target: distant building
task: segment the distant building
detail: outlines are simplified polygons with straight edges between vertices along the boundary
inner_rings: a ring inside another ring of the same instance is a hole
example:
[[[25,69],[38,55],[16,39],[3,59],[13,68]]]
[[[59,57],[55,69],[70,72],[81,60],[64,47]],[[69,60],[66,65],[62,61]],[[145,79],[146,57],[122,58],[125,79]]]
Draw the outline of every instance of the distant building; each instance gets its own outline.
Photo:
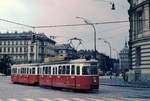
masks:
[[[98,60],[98,64],[99,70],[104,72],[105,73],[108,71],[117,72],[119,67],[118,64],[119,64],[119,60],[115,59],[110,59],[109,56],[107,56],[104,54],[97,52],[96,55],[96,59]],[[78,56],[81,58],[94,59],[94,53],[93,55],[94,51],[92,50],[79,50],[78,52]]]
[[[129,48],[127,44],[127,42],[125,42],[125,44],[124,48],[120,51],[119,55],[120,59],[120,69],[121,73],[124,73],[128,71],[129,69]]]
[[[128,12],[129,14],[130,28],[129,33],[129,45],[130,67],[132,68],[129,72],[129,77],[128,81],[133,82],[149,83],[150,85],[150,0],[128,0],[128,1],[130,4],[130,8]]]
[[[77,51],[69,44],[57,44],[55,47],[55,52],[56,56],[63,56],[69,58],[73,58],[77,57]]]
[[[36,33],[34,37],[35,39],[33,44],[32,42],[33,32],[24,32],[20,33],[14,32],[16,33],[6,33],[0,34],[0,54],[1,56],[5,54],[5,55],[9,55],[14,61],[15,63],[19,63],[36,62],[43,62],[45,57],[53,57],[55,54],[54,50],[55,42],[49,38],[44,34],[43,33],[37,34]]]

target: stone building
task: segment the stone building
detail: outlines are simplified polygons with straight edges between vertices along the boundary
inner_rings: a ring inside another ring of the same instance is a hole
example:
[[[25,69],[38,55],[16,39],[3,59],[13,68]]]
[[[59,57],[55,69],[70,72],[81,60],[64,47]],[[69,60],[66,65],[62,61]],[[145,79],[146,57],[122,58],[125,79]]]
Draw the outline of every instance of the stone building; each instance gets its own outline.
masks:
[[[119,65],[119,60],[117,59],[113,59],[111,58],[110,60],[110,57],[102,53],[98,52],[96,54],[96,58],[98,61],[98,67],[100,71],[103,71],[103,73],[108,73],[106,72],[114,73],[112,72],[117,73],[118,73],[118,67],[119,69],[118,63]],[[79,50],[78,52],[78,56],[81,58],[85,58],[83,59],[87,58],[90,59],[88,58],[94,59],[94,54],[93,56],[94,52],[93,50]]]
[[[124,48],[120,51],[119,55],[120,59],[120,72],[123,74],[129,70],[129,48],[127,44],[127,42],[125,42],[125,44]]]
[[[34,39],[34,40],[33,39],[33,32],[24,32],[20,33],[14,32],[16,33],[6,33],[0,34],[0,55],[8,55],[13,59],[15,63],[19,63],[36,62],[43,62],[45,57],[51,57],[55,56],[54,48],[55,44],[55,41],[54,41],[49,38],[44,34],[43,33],[35,34]],[[34,41],[35,41],[33,44],[32,41]]]
[[[55,47],[55,52],[56,56],[63,56],[67,58],[76,58],[77,56],[77,51],[69,44],[57,44]]]
[[[132,82],[149,83],[150,83],[150,0],[128,0],[128,1],[130,4],[130,8],[128,12],[129,16],[130,25],[129,36],[129,49],[130,63],[130,67],[133,69],[129,71],[129,77],[128,81]]]

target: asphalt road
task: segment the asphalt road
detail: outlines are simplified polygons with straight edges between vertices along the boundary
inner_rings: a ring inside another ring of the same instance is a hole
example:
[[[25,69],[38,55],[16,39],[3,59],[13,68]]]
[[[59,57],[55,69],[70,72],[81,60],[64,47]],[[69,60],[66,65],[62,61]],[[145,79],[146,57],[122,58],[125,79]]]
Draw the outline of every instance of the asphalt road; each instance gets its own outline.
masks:
[[[108,86],[100,85],[100,87],[98,91],[86,92],[77,92],[70,90],[64,89],[60,90],[56,89],[53,89],[49,87],[30,86],[28,85],[18,84],[14,84],[10,81],[10,77],[4,77],[0,76],[0,101],[150,101],[150,88],[140,88],[126,87]]]

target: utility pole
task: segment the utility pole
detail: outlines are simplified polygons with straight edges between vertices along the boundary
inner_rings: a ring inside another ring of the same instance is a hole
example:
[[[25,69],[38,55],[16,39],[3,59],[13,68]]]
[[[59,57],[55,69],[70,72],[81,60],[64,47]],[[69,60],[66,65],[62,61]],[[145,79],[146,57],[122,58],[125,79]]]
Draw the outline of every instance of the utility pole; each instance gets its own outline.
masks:
[[[91,25],[93,27],[94,33],[94,59],[96,59],[96,52],[97,54],[96,47],[96,29],[93,23],[89,23],[88,20],[82,17],[75,17],[81,19],[88,25]]]

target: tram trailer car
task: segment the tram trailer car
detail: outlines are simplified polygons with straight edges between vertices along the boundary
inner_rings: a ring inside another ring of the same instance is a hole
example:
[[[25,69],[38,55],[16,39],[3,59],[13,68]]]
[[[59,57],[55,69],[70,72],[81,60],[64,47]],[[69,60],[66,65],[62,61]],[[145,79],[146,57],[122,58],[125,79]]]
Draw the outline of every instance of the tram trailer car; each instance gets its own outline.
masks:
[[[67,88],[71,89],[86,90],[99,89],[99,78],[98,74],[97,61],[95,60],[90,60],[80,59],[76,59],[78,60],[65,61],[61,61],[48,63],[29,65],[23,65],[25,64],[20,65],[16,65],[12,66],[12,73],[11,78],[12,82],[25,83],[30,84],[39,83],[39,85],[49,86],[54,87]],[[25,72],[19,72],[19,68],[20,70],[21,68],[25,68],[21,70]],[[30,70],[29,73],[27,68],[30,68],[31,72],[31,74],[30,75]],[[20,76],[20,75],[23,75],[21,79]],[[32,70],[34,71],[32,75]]]
[[[19,64],[17,65],[13,65],[11,69],[11,80],[13,83],[17,83],[32,84],[38,84],[39,80],[38,70],[37,69],[39,68],[36,68],[40,65],[36,64]]]

